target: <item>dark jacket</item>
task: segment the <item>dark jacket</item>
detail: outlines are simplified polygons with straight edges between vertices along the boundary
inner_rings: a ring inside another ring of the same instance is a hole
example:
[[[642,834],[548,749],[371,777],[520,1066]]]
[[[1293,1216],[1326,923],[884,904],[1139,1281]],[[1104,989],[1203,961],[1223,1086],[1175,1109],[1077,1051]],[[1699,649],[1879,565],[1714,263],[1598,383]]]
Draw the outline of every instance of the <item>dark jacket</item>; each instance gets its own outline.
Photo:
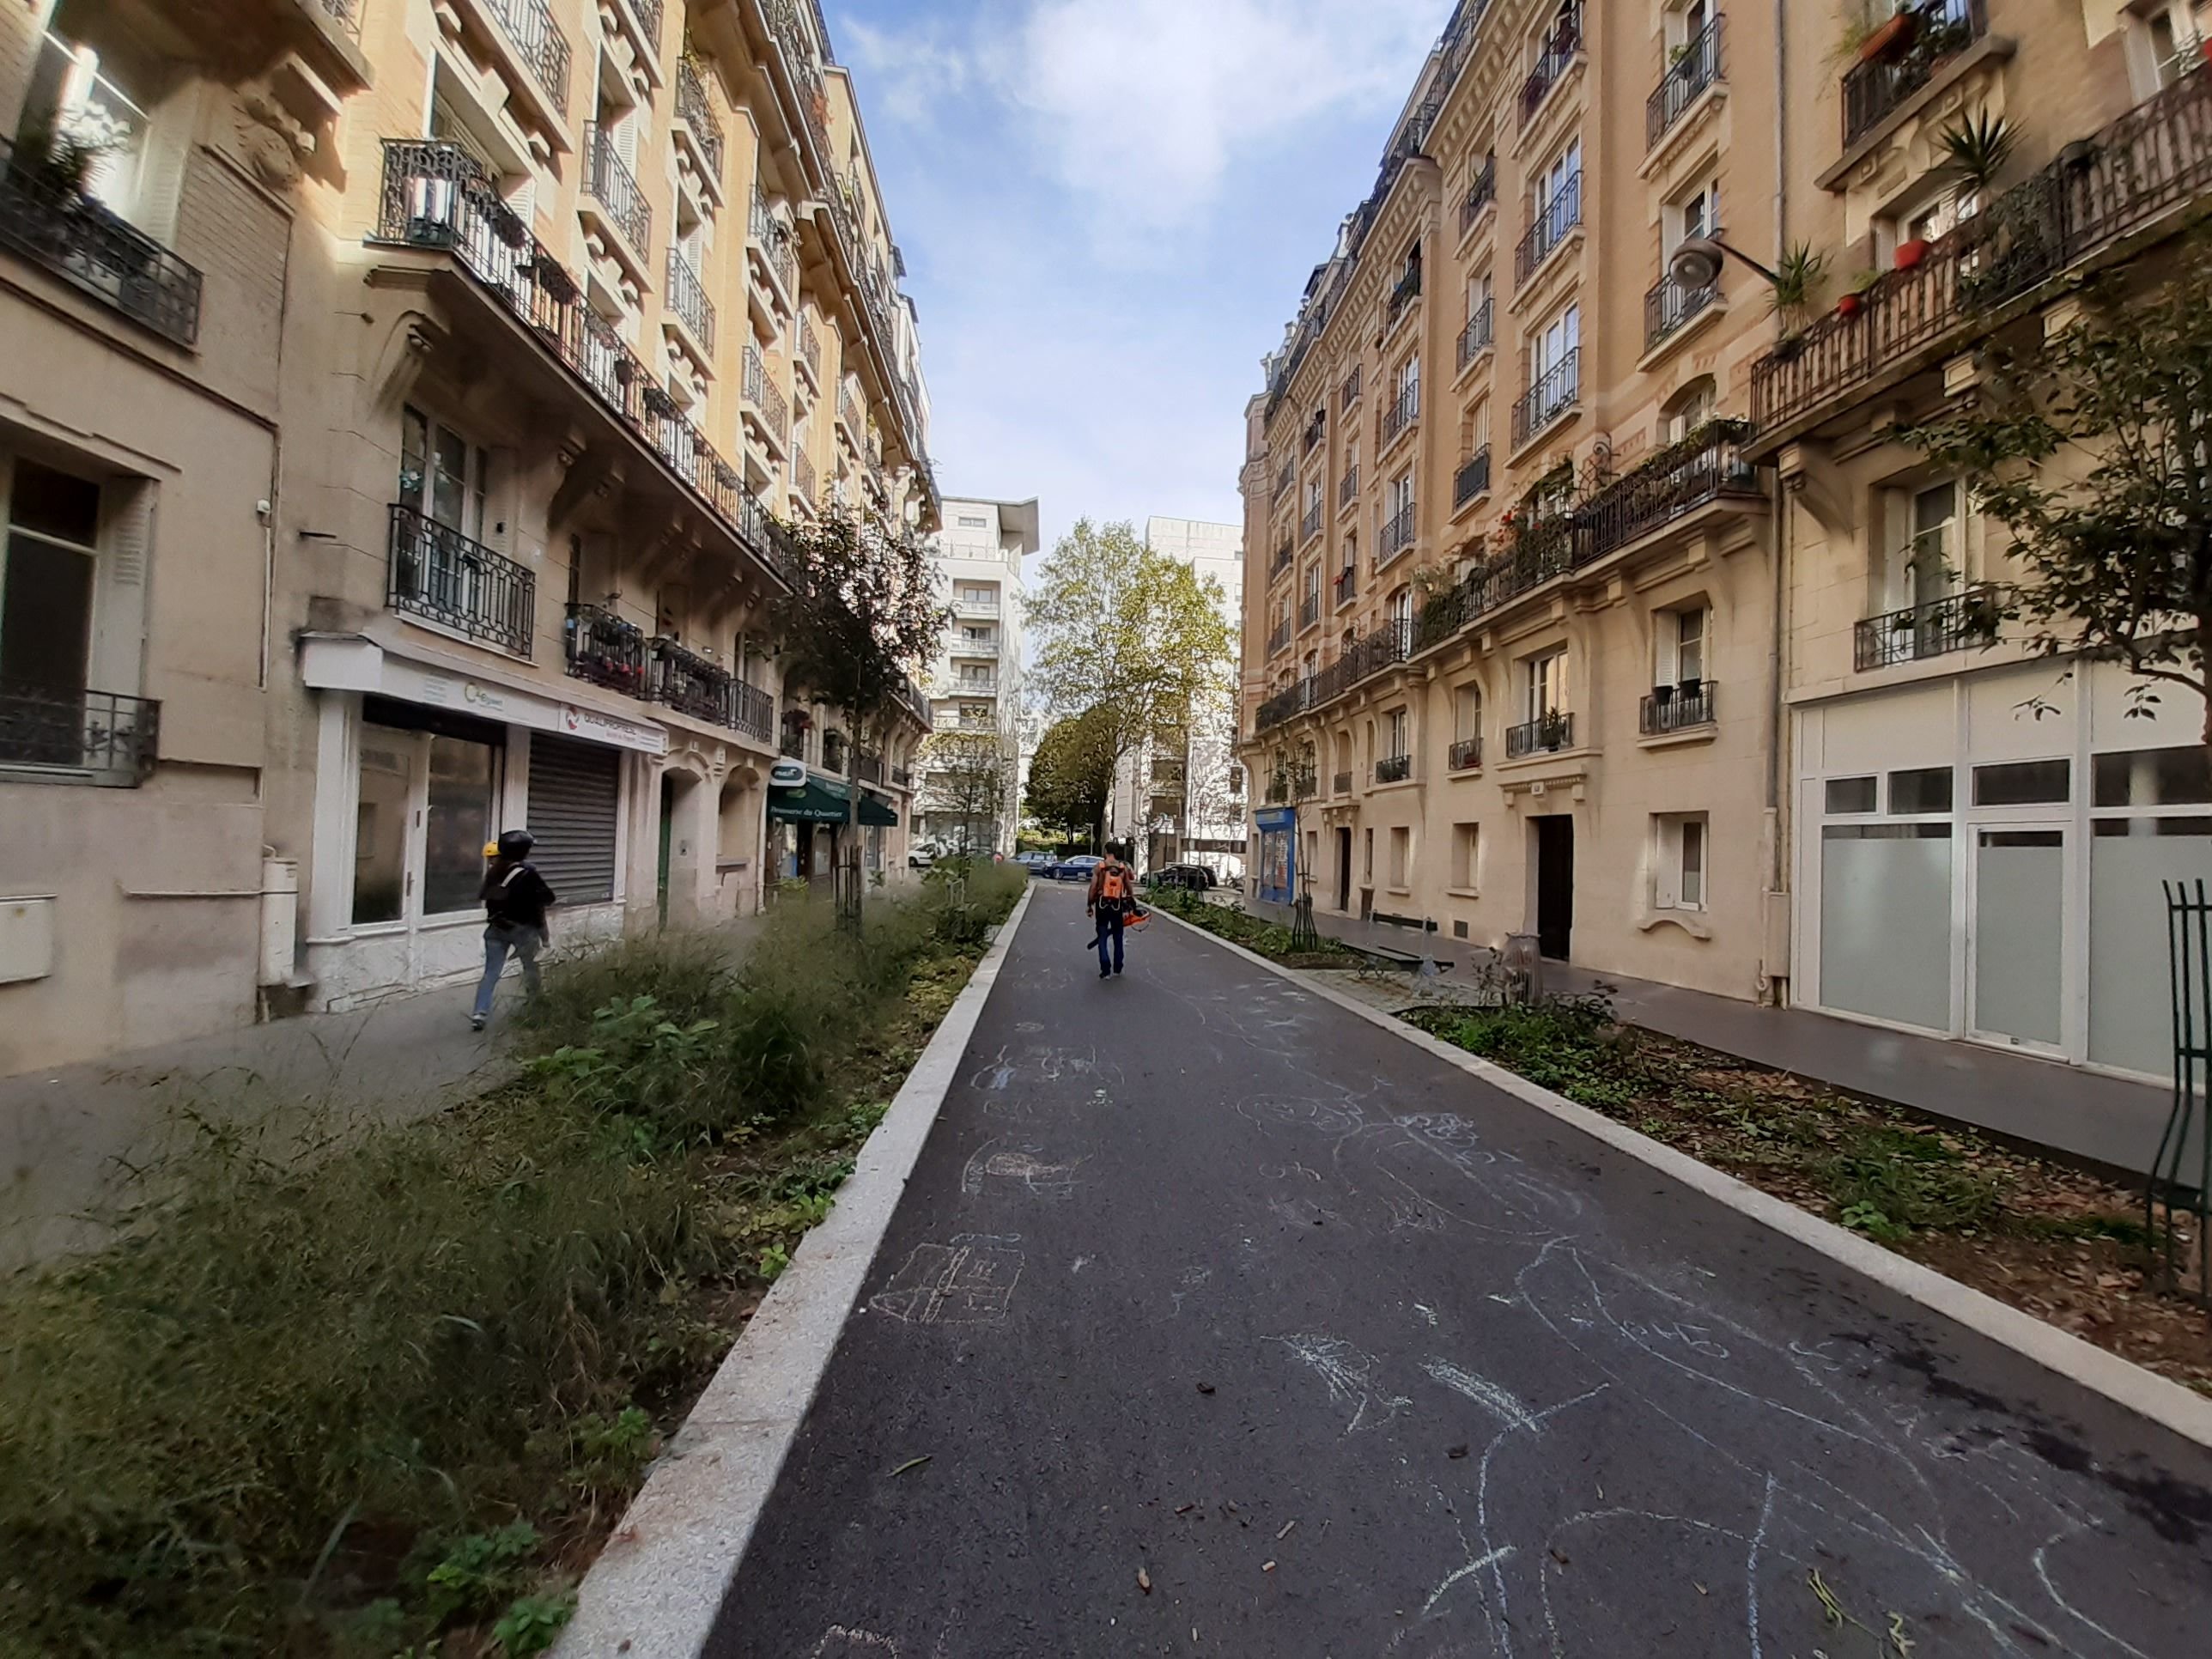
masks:
[[[489,922],[526,927],[542,933],[547,931],[546,911],[557,902],[556,895],[531,863],[495,859],[488,871],[479,893]]]

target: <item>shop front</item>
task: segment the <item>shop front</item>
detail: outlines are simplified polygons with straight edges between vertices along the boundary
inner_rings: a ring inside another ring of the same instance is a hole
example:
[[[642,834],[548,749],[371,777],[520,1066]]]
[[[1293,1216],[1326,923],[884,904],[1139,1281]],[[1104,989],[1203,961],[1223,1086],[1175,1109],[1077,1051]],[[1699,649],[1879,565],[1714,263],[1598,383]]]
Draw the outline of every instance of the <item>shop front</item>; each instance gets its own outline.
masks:
[[[483,848],[503,830],[526,827],[538,839],[532,857],[560,898],[556,939],[614,933],[621,931],[628,799],[667,738],[660,728],[428,658],[407,657],[364,637],[325,635],[302,642],[301,676],[319,701],[313,860],[308,876],[307,963],[313,1006],[342,1009],[395,991],[465,977],[481,967]]]
[[[771,769],[767,799],[771,855],[778,880],[799,880],[826,884],[831,880],[852,825],[851,786],[846,781],[812,771],[801,763],[785,759]],[[897,813],[887,800],[862,785],[858,813],[863,866],[874,873],[884,870],[884,831],[897,825]]]
[[[1260,856],[1257,869],[1257,897],[1265,902],[1285,905],[1295,902],[1297,856],[1296,846],[1297,810],[1294,806],[1262,808],[1255,813],[1254,820],[1259,839]]]

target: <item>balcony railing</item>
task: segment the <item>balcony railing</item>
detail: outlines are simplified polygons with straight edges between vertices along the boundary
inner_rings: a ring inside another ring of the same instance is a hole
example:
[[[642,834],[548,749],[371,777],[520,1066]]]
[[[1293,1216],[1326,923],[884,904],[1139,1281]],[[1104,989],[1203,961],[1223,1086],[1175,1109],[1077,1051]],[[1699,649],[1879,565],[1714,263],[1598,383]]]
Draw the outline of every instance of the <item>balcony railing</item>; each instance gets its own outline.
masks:
[[[679,59],[677,71],[674,103],[677,115],[689,125],[704,160],[708,174],[720,183],[725,148],[724,132],[712,109],[702,79],[694,61],[688,57]]]
[[[1286,536],[1273,554],[1270,568],[1270,580],[1289,568],[1295,556],[1295,543],[1292,538]]]
[[[1348,770],[1341,770],[1334,774],[1332,779],[1332,795],[1340,798],[1347,796],[1352,793],[1353,774]]]
[[[1412,760],[1410,755],[1398,755],[1378,758],[1374,764],[1375,781],[1379,785],[1404,781],[1411,775]]]
[[[957,615],[966,617],[995,617],[1000,614],[1000,601],[995,598],[981,598],[957,595],[952,605]]]
[[[1454,771],[1464,771],[1478,769],[1482,763],[1482,741],[1480,735],[1455,741],[1449,747],[1448,752],[1448,767]]]
[[[1855,628],[1855,668],[1865,672],[1996,644],[2001,612],[1996,592],[1984,583],[1936,600],[1862,620]]]
[[[635,179],[619,155],[611,135],[599,124],[588,124],[585,134],[586,161],[585,188],[605,209],[607,215],[641,258],[648,252],[650,242],[651,209]]]
[[[791,231],[771,210],[764,196],[756,189],[749,214],[749,233],[787,299],[793,295],[796,275],[796,258]]]
[[[1582,11],[1580,6],[1562,16],[1558,27],[1543,43],[1535,64],[1522,86],[1519,102],[1522,126],[1526,127],[1544,104],[1553,88],[1564,76],[1583,48]]]
[[[683,322],[708,352],[714,350],[715,310],[698,275],[677,246],[672,244],[668,254],[666,271],[666,301],[669,310]]]
[[[1288,773],[1279,772],[1272,776],[1264,792],[1266,800],[1270,804],[1286,804],[1291,799],[1291,780]]]
[[[1267,642],[1267,654],[1271,657],[1279,654],[1287,648],[1291,639],[1291,625],[1289,618],[1285,617],[1271,629]]]
[[[403,504],[390,507],[387,600],[391,609],[412,614],[525,658],[530,654],[533,631],[536,577],[529,568]]]
[[[1363,371],[1359,366],[1355,366],[1344,381],[1340,392],[1340,408],[1348,410],[1357,404],[1362,395],[1363,385]]]
[[[2212,190],[2212,73],[2198,71],[2165,88],[2083,143],[2070,145],[2047,167],[2002,195],[1934,245],[1915,267],[1887,272],[1863,294],[1856,315],[1832,313],[1758,359],[1752,374],[1752,413],[1762,433],[1795,422],[1853,388],[1923,356],[1936,357],[1952,338],[2075,264]]]
[[[626,0],[649,42],[657,50],[659,44],[663,17],[663,0]]]
[[[1378,439],[1378,448],[1388,447],[1418,418],[1419,406],[1419,388],[1417,381],[1402,386],[1395,398],[1382,413]]]
[[[1723,16],[1717,13],[1670,56],[1668,65],[1658,86],[1647,101],[1647,150],[1654,149],[1703,94],[1717,82],[1720,76]]]
[[[1461,204],[1459,226],[1462,234],[1469,230],[1486,209],[1494,204],[1496,198],[1497,170],[1495,155],[1486,155],[1483,166],[1474,176]]]
[[[817,479],[815,465],[803,448],[794,448],[793,459],[793,483],[797,495],[811,507],[817,503]]]
[[[1292,800],[1300,801],[1314,799],[1319,793],[1318,775],[1312,769],[1294,771],[1291,780],[1291,793]]]
[[[1316,410],[1315,416],[1308,424],[1304,433],[1304,450],[1309,454],[1325,441],[1327,434],[1326,410]]]
[[[789,434],[788,406],[786,398],[768,372],[765,362],[755,343],[747,343],[743,362],[744,394],[758,410],[763,427],[780,447],[787,443]]]
[[[52,781],[111,787],[136,787],[152,773],[156,756],[161,704],[155,701],[98,690],[56,688],[0,681],[0,767],[52,775]]]
[[[336,22],[345,33],[357,40],[361,32],[361,10],[365,0],[316,0],[317,8]]]
[[[1490,349],[1494,342],[1494,301],[1486,298],[1470,316],[1458,340],[1457,368],[1463,372],[1482,352]]]
[[[1413,301],[1419,296],[1422,291],[1422,266],[1419,258],[1410,259],[1386,301],[1385,330],[1394,325],[1406,313]]]
[[[775,702],[767,693],[666,637],[654,637],[651,642],[647,694],[649,700],[702,721],[744,732],[765,744],[775,741]]]
[[[743,477],[656,386],[652,371],[585,300],[580,287],[494,193],[479,165],[458,146],[434,142],[386,140],[377,240],[449,252],[622,423],[630,428],[758,561],[787,580],[786,559],[769,532],[767,517]]]
[[[1711,681],[1686,681],[1678,685],[1659,686],[1641,699],[1639,709],[1639,732],[1645,736],[1660,736],[1711,725],[1717,720],[1717,687]]]
[[[1455,511],[1488,492],[1492,483],[1492,456],[1490,449],[1486,446],[1465,461],[1455,472],[1454,486],[1454,507]]]
[[[865,442],[866,427],[859,405],[848,384],[840,388],[838,402],[838,416],[847,428],[855,449],[860,448]]]
[[[1711,305],[1719,294],[1717,281],[1693,288],[1684,287],[1668,273],[1647,292],[1644,301],[1645,343],[1647,351],[1657,346]]]
[[[557,112],[567,114],[571,53],[568,41],[553,17],[546,0],[484,0],[506,36],[545,90]]]
[[[1516,247],[1516,286],[1525,285],[1572,230],[1582,223],[1582,173],[1578,171],[1569,175],[1547,200],[1536,205],[1529,228]]]
[[[1528,443],[1577,405],[1579,399],[1579,348],[1568,350],[1558,363],[1539,378],[1512,406],[1511,428],[1516,449]]]
[[[1553,711],[1526,723],[1510,727],[1506,733],[1506,749],[1508,760],[1542,753],[1554,753],[1573,747],[1573,720],[1571,714]]]
[[[1349,507],[1358,497],[1359,484],[1359,471],[1358,464],[1354,462],[1347,466],[1340,482],[1338,495],[1338,506],[1340,512]]]
[[[1306,593],[1301,599],[1298,614],[1298,625],[1301,630],[1312,626],[1318,621],[1321,611],[1321,594],[1316,590]]]
[[[797,362],[807,370],[810,378],[818,387],[822,371],[822,347],[809,315],[801,317],[799,331],[799,350]]]
[[[44,268],[175,343],[191,348],[197,341],[202,290],[202,273],[71,185],[49,167],[33,161],[0,138],[0,246]]]
[[[1412,546],[1416,539],[1415,504],[1409,500],[1382,526],[1378,538],[1376,567],[1386,564]]]
[[[1291,489],[1295,483],[1296,474],[1295,462],[1286,459],[1283,463],[1277,475],[1271,498],[1279,501]]]
[[[647,639],[641,629],[594,605],[572,603],[568,606],[565,629],[565,659],[568,675],[642,698],[647,695]]]
[[[1340,609],[1354,599],[1358,592],[1357,566],[1347,564],[1332,581],[1332,593],[1334,606]]]
[[[1411,624],[1394,618],[1345,649],[1334,662],[1310,676],[1304,677],[1263,702],[1255,715],[1255,730],[1264,731],[1310,708],[1325,703],[1376,673],[1406,659],[1413,637]],[[1287,643],[1287,623],[1284,629]]]
[[[1984,0],[1923,0],[1899,11],[1895,43],[1878,56],[1856,63],[1844,76],[1844,144],[1847,149],[1930,80],[1937,68],[1981,38],[1988,30]]]

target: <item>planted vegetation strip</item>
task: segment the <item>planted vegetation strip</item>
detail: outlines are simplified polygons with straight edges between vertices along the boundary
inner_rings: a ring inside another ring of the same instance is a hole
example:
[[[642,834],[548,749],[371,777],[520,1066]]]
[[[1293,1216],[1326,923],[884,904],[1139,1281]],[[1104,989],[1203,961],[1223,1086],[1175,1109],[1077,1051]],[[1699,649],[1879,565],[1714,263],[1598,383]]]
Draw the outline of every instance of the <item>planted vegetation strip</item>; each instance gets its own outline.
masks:
[[[1237,906],[1216,904],[1182,890],[1164,889],[1147,894],[1144,902],[1277,963],[1298,967],[1354,966],[1360,959],[1358,954],[1325,934],[1304,949],[1297,948],[1291,928],[1254,915]]]
[[[838,933],[826,905],[787,904],[738,964],[702,941],[635,941],[552,972],[527,1036],[532,1062],[518,1085],[438,1118],[322,1146],[317,1124],[279,1124],[256,1136],[210,1131],[159,1176],[181,1196],[101,1255],[0,1285],[0,1656],[216,1652],[389,1655],[447,1638],[448,1652],[541,1652],[568,1616],[568,1585],[635,1490],[660,1435],[680,1419],[798,1237],[825,1213],[856,1150],[1021,888],[996,871],[977,872],[957,903],[940,880],[913,897],[872,903],[860,939]]]

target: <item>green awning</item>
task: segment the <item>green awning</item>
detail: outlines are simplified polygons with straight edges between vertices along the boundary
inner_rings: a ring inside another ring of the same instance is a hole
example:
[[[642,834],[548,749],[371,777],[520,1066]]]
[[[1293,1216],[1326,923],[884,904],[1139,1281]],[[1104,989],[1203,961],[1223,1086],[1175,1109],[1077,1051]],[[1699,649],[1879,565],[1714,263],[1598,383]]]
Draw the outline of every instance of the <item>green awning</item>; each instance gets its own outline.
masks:
[[[845,785],[810,775],[805,786],[795,789],[771,789],[767,796],[769,818],[797,823],[843,824],[848,822],[849,796]],[[890,806],[864,789],[860,794],[859,822],[865,826],[891,827],[899,822],[896,815]]]

